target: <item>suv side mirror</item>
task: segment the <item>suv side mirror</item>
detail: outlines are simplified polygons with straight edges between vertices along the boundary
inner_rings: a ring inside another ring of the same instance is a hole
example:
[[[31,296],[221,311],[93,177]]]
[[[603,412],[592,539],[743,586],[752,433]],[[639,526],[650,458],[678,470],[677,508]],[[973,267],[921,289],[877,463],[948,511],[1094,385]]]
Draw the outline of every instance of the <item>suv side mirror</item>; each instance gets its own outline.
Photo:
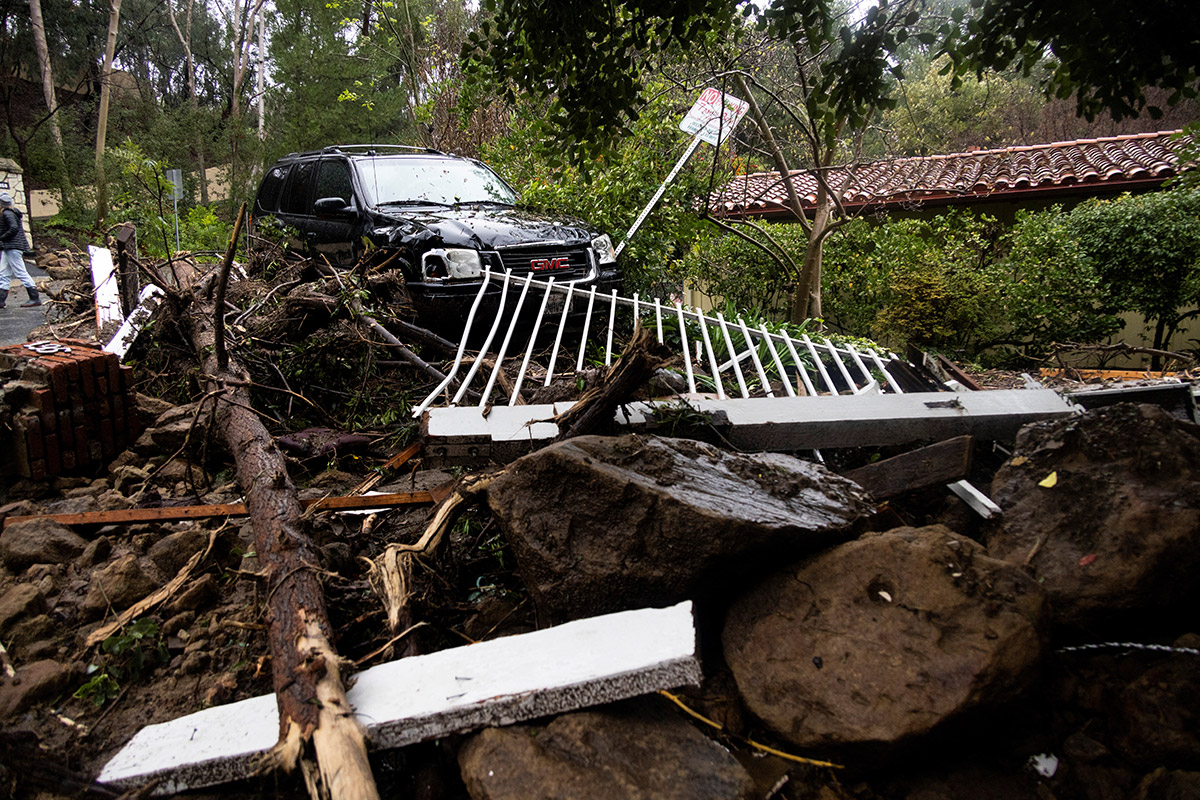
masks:
[[[315,213],[320,216],[348,216],[353,215],[354,209],[349,205],[345,199],[338,197],[326,197],[315,200],[314,207]]]

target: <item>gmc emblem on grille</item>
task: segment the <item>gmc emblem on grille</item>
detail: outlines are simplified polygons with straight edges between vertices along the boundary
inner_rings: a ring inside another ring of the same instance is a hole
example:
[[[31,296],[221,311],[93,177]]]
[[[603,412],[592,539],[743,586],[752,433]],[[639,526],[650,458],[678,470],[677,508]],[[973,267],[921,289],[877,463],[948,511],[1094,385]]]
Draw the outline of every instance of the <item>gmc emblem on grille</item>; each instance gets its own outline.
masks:
[[[549,259],[541,258],[531,259],[531,267],[532,271],[546,271],[551,270],[566,269],[570,267],[569,258],[565,256]]]

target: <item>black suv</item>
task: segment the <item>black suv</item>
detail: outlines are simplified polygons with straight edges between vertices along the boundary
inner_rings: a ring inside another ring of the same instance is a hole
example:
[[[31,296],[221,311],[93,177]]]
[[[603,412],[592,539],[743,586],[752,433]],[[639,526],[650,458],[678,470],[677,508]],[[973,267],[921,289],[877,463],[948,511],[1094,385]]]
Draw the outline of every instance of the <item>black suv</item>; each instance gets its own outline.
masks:
[[[289,154],[271,167],[264,176],[252,211],[252,225],[270,218],[298,230],[313,258],[323,257],[336,267],[350,267],[359,262],[371,242],[373,263],[391,262],[402,270],[410,293],[420,309],[431,301],[472,298],[478,290],[485,266],[497,275],[511,269],[514,278],[529,275],[604,290],[619,288],[621,278],[610,237],[575,219],[518,209],[516,192],[481,161],[425,149],[382,145],[329,146],[321,151]]]

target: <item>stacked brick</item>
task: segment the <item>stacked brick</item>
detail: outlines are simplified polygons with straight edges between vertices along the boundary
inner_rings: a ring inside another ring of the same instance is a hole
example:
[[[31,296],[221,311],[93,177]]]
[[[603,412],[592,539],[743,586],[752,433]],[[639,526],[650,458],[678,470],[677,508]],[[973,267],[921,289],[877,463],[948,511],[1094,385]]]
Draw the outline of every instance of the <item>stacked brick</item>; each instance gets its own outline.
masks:
[[[2,394],[9,439],[5,471],[37,480],[63,474],[84,472],[109,462],[141,433],[142,425],[138,417],[128,367],[122,366],[115,355],[102,351],[95,345],[77,340],[34,342],[0,348],[0,375],[3,381]]]

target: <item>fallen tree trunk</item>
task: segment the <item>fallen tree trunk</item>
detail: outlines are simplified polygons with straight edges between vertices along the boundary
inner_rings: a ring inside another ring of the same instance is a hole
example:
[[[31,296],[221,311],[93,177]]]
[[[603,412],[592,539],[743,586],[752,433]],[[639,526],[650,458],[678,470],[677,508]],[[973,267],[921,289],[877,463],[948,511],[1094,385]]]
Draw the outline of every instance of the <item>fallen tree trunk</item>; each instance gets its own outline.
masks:
[[[668,349],[656,341],[655,337],[638,323],[626,351],[598,385],[589,390],[567,411],[555,418],[560,430],[556,442],[583,435],[608,433],[615,417],[617,407],[629,401],[635,393],[647,383],[657,370],[668,363],[672,355]]]
[[[216,416],[221,433],[233,456],[255,537],[256,554],[265,571],[268,634],[272,658],[273,683],[280,709],[280,740],[263,769],[281,767],[289,771],[302,761],[306,743],[311,742],[316,752],[320,780],[306,767],[305,778],[313,797],[377,799],[378,795],[367,758],[364,729],[351,712],[339,674],[339,660],[331,642],[332,634],[319,575],[319,554],[304,528],[301,506],[281,453],[253,409],[246,388],[250,375],[231,357],[223,370],[218,364],[213,301],[196,296],[192,313],[180,322],[190,328],[191,341],[203,365],[206,392],[218,392]]]

